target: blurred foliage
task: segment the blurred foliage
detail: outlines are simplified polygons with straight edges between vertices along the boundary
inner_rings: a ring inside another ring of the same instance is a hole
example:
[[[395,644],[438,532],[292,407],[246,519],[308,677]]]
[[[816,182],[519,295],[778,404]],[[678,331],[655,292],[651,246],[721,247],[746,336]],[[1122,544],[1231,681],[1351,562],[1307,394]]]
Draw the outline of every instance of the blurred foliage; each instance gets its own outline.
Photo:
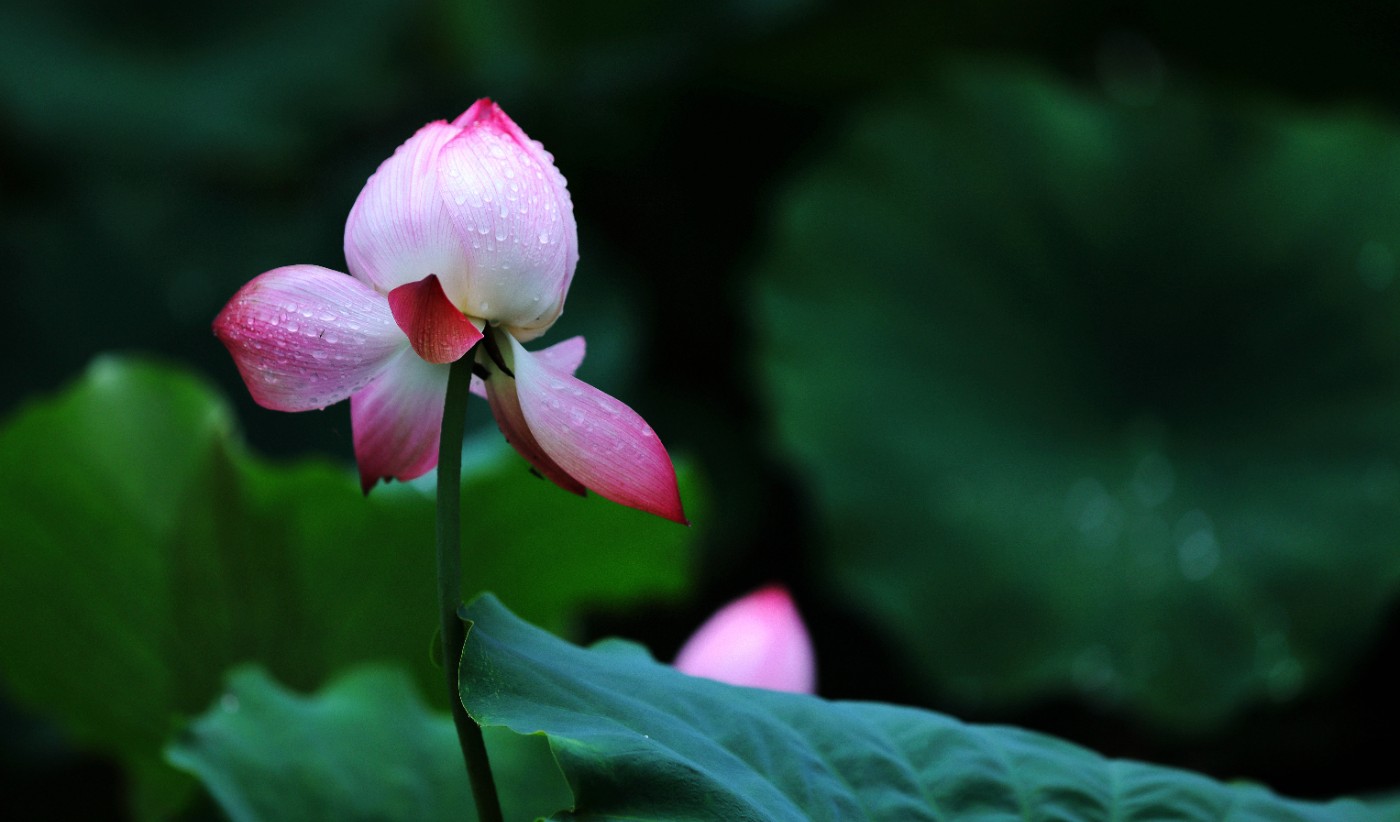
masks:
[[[1312,820],[1380,820],[1380,814],[1350,799],[1323,804],[1288,801],[1254,784],[1226,785],[1189,773],[1134,762],[1109,760],[1063,741],[1011,728],[968,725],[935,713],[874,703],[825,701],[811,696],[735,687],[683,674],[653,661],[644,649],[625,641],[607,640],[585,651],[520,621],[488,594],[467,606],[466,617],[473,622],[461,668],[462,703],[482,725],[545,734],[574,793],[573,812],[556,818],[581,819],[849,820],[854,819],[947,820],[1059,819],[1074,820]]]
[[[972,65],[945,72],[921,92],[868,108],[822,165],[801,176],[784,199],[772,253],[761,266],[755,322],[764,342],[764,380],[785,446],[818,496],[824,569],[830,590],[895,633],[909,663],[962,702],[1003,702],[1069,689],[1179,728],[1219,721],[1248,700],[1285,699],[1351,662],[1370,640],[1400,581],[1400,290],[1394,284],[1400,241],[1400,131],[1359,115],[1313,117],[1176,90],[1151,105],[1070,90],[1035,73]]]
[[[134,802],[144,815],[164,815],[185,800],[180,781],[157,758],[175,721],[205,708],[231,665],[256,660],[294,688],[315,688],[352,662],[393,659],[407,668],[434,706],[445,706],[441,673],[429,659],[436,625],[432,496],[414,487],[382,486],[363,499],[353,472],[317,462],[275,466],[247,454],[238,440],[227,408],[204,383],[182,372],[134,361],[105,358],[63,396],[30,406],[0,430],[0,520],[23,552],[9,552],[0,581],[0,647],[8,691],[27,706],[52,716],[83,743],[123,757],[140,780]],[[688,587],[694,531],[595,498],[579,499],[535,478],[495,434],[494,443],[477,445],[464,466],[464,590],[500,590],[541,625],[568,631],[584,606],[680,596]],[[706,505],[687,471],[680,476],[692,522],[704,523]]]
[[[227,689],[213,706],[178,735],[166,754],[172,763],[198,777],[231,821],[328,818],[352,820],[475,820],[470,788],[457,760],[457,736],[449,718],[426,710],[411,680],[392,670],[357,670],[339,678],[311,697],[302,697],[277,686],[260,670],[243,669],[232,672]]]
[[[352,669],[307,698],[288,691],[257,669],[238,669],[230,675],[227,691],[170,744],[166,755],[173,764],[197,776],[233,822],[278,819],[395,820],[473,820],[477,819],[454,728],[447,714],[428,711],[412,682],[398,670],[388,668]],[[522,736],[498,729],[485,733],[505,818],[513,820],[540,818],[569,805],[572,796],[542,736]]]

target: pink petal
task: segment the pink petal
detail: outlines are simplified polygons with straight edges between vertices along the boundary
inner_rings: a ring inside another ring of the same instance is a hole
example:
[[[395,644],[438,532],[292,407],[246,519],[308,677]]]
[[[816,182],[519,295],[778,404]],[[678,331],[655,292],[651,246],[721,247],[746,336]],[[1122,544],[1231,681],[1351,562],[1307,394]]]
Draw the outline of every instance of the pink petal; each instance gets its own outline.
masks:
[[[413,349],[423,359],[431,363],[450,363],[459,359],[483,337],[483,333],[447,299],[437,276],[430,274],[421,281],[398,286],[388,294],[388,302],[396,322],[407,336]]]
[[[465,276],[468,265],[465,246],[454,227],[443,201],[438,181],[437,158],[443,146],[459,134],[459,129],[440,121],[425,125],[377,169],[364,186],[352,208],[345,227],[344,248],[350,272],[384,294],[404,284],[418,282],[430,274],[436,274],[446,283],[457,283]],[[461,299],[450,284],[445,290],[454,301]]]
[[[503,335],[510,343],[508,364],[514,371],[516,394],[528,428],[543,453],[578,482],[607,499],[685,524],[674,468],[665,449],[649,425],[628,406],[528,353],[512,336]]]
[[[379,479],[409,480],[422,475],[436,466],[448,376],[450,365],[428,363],[406,347],[375,380],[351,398],[351,412],[355,451],[362,487],[366,494]]]
[[[369,383],[399,350],[406,350],[405,341],[394,322],[384,297],[353,277],[314,265],[294,265],[268,271],[244,285],[221,311],[214,322],[214,332],[231,353],[255,401],[267,408],[283,411],[315,410],[343,400]]]
[[[737,685],[801,693],[815,693],[814,654],[808,634],[788,592],[780,586],[769,586],[722,607],[686,642],[676,658],[675,667],[686,673]]]
[[[533,353],[535,357],[556,370],[572,375],[577,371],[585,357],[586,349],[585,339],[581,336],[575,336]],[[473,376],[471,383],[471,392],[483,398],[487,398],[486,386],[480,377]]]
[[[521,409],[516,389],[516,381],[493,366],[485,388],[492,413],[507,442],[531,464],[540,475],[567,491],[581,495],[585,494],[586,488],[546,455],[532,434]]]
[[[440,150],[438,169],[441,190],[450,218],[468,247],[471,268],[461,283],[444,276],[444,289],[467,315],[497,322],[520,339],[529,340],[541,335],[559,316],[577,261],[577,232],[566,182],[541,144],[529,139],[494,103],[482,99],[454,122],[462,132]]]

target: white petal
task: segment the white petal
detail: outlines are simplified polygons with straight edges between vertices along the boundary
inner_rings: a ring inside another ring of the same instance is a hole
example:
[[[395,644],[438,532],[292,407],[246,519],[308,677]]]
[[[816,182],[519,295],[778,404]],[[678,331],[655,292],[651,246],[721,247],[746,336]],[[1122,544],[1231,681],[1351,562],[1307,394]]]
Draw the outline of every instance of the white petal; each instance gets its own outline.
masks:
[[[461,284],[469,265],[463,244],[446,210],[439,187],[437,165],[440,149],[459,134],[458,129],[441,121],[427,124],[393,153],[366,182],[347,219],[344,242],[349,271],[384,294],[403,284],[419,282],[431,273],[439,276],[449,297],[460,307],[460,296],[449,283]]]

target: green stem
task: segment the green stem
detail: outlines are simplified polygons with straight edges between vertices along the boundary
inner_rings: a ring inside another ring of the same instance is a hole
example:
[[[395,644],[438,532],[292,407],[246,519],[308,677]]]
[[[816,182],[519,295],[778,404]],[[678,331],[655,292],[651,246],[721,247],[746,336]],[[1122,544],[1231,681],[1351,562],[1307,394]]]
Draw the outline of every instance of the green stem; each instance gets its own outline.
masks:
[[[465,625],[458,615],[462,585],[460,519],[461,454],[474,353],[474,349],[451,365],[440,442],[437,476],[437,565],[443,662],[453,716],[480,822],[502,822],[502,815],[480,726],[467,714],[461,701],[458,682],[459,664],[465,642]]]

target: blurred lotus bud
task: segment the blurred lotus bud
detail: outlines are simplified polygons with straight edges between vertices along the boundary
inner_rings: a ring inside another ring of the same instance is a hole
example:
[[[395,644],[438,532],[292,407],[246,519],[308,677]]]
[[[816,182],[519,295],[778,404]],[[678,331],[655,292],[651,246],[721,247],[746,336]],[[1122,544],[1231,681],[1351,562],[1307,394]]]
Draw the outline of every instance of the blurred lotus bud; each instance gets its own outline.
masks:
[[[787,590],[774,584],[754,592],[721,608],[686,642],[675,659],[675,667],[685,673],[743,686],[812,694],[815,690],[815,669],[813,649],[807,632]]]

